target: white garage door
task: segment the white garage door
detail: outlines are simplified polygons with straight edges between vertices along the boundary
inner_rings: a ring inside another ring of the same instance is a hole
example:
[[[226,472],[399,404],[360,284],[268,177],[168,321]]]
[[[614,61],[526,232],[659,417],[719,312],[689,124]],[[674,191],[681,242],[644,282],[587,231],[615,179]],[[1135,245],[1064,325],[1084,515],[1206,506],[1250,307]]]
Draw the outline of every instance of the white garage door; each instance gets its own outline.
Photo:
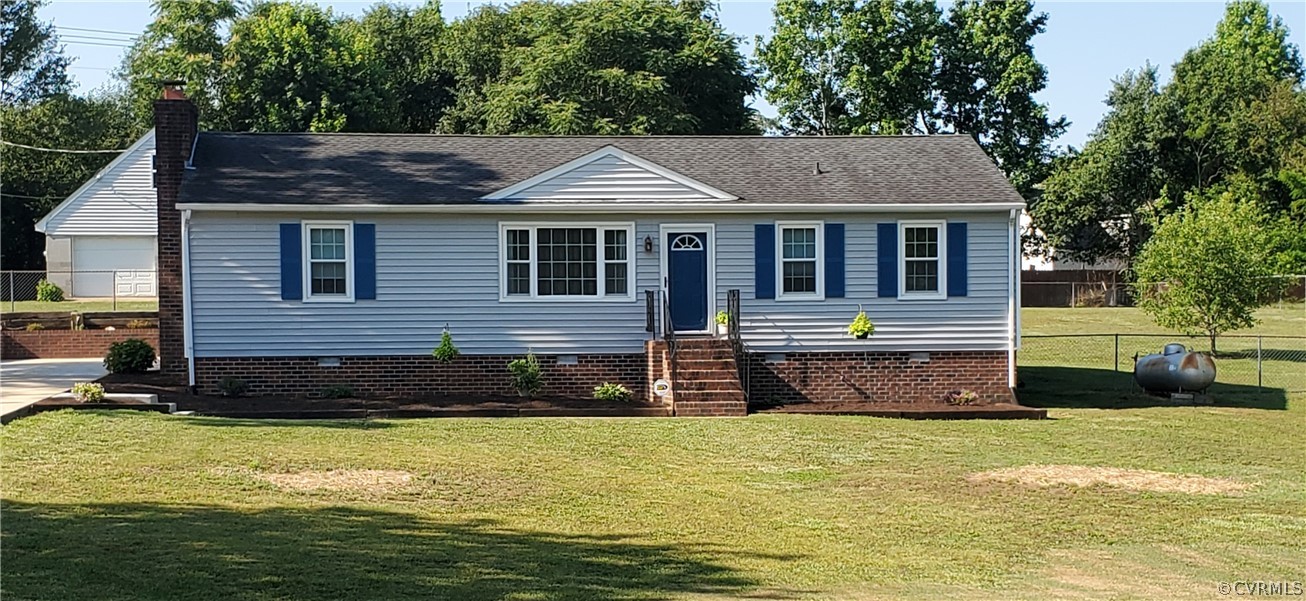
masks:
[[[74,275],[71,295],[77,297],[110,297],[115,295],[119,297],[152,297],[157,295],[155,272],[156,249],[154,237],[90,237],[80,236],[73,239],[73,262]]]

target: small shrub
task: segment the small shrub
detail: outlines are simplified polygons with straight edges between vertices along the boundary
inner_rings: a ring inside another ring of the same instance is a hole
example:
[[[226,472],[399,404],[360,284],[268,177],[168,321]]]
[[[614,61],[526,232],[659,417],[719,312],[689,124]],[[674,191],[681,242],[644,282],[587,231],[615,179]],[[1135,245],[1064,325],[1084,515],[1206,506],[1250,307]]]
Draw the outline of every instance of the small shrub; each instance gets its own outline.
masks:
[[[511,384],[521,397],[536,395],[542,388],[541,373],[539,362],[533,353],[528,353],[524,358],[513,360],[508,365],[508,370],[511,375]]]
[[[128,339],[111,345],[104,359],[104,366],[111,373],[144,373],[152,367],[155,361],[155,350],[149,343],[139,339]]]
[[[351,398],[355,397],[355,391],[351,386],[344,384],[335,384],[324,387],[321,391],[321,397],[328,399],[338,399]]]
[[[64,291],[57,285],[47,280],[43,279],[36,284],[36,300],[40,302],[61,302],[65,300]]]
[[[976,404],[979,399],[978,394],[970,390],[963,390],[959,391],[950,391],[946,396],[946,402],[951,405],[967,406]]]
[[[601,401],[618,402],[630,401],[632,395],[631,391],[621,384],[605,383],[594,388],[594,398]]]
[[[433,350],[432,354],[436,360],[442,363],[448,363],[454,361],[460,354],[453,342],[452,337],[449,331],[446,328],[442,333],[440,344]]]
[[[248,385],[244,380],[230,376],[225,376],[218,380],[217,386],[222,395],[228,397],[239,397],[245,394],[248,389]]]
[[[25,327],[26,331],[30,332],[44,330],[45,326],[38,322],[28,323]]]
[[[149,329],[157,327],[154,321],[146,319],[132,319],[127,322],[126,328],[131,329]]]
[[[83,403],[95,403],[103,401],[104,397],[104,389],[102,385],[97,383],[76,383],[71,390],[74,399]]]

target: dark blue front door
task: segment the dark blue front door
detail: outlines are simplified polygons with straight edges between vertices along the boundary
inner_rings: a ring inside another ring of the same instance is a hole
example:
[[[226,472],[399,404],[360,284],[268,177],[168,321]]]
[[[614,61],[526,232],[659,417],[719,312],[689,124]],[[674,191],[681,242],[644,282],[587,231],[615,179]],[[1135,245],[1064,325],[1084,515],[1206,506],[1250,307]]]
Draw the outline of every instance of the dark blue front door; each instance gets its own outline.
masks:
[[[673,325],[677,332],[708,330],[708,290],[707,235],[702,232],[672,232],[667,234],[668,264],[668,292]]]

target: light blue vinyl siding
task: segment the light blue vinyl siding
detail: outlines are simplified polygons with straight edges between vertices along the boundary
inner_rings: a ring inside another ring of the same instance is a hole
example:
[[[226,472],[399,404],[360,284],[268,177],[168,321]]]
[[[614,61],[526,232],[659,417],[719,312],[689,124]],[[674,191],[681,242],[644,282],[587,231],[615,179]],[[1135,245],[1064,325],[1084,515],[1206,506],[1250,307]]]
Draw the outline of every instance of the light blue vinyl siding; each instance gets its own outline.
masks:
[[[800,218],[846,223],[846,298],[804,302],[753,299],[753,226],[763,218],[735,215],[624,216],[531,219],[538,222],[582,223],[588,221],[635,222],[634,301],[499,301],[499,221],[523,221],[516,216],[415,214],[313,215],[376,224],[376,299],[346,304],[314,304],[280,299],[279,223],[299,222],[300,215],[193,213],[191,227],[192,316],[197,357],[391,355],[428,354],[447,323],[459,348],[466,354],[514,354],[531,349],[540,354],[639,353],[647,339],[643,290],[660,288],[659,223],[716,223],[716,310],[724,309],[729,288],[742,291],[742,328],[748,347],[759,352],[818,350],[999,350],[1007,348],[1008,241],[1005,212],[949,216],[969,223],[970,296],[942,301],[904,301],[875,298],[875,223],[905,215],[805,215]],[[860,303],[877,326],[874,338],[855,341],[844,332]],[[644,252],[644,237],[653,238],[653,252]]]

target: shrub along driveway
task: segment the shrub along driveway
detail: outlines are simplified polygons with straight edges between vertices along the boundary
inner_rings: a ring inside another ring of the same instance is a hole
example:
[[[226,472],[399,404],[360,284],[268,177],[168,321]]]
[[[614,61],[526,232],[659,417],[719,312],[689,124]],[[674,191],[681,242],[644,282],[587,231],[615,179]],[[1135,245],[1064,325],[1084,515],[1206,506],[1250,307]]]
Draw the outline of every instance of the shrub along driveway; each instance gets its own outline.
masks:
[[[391,599],[640,599],[695,598],[983,599],[1216,598],[1219,581],[1298,581],[1306,571],[1306,437],[1306,399],[1298,395],[1281,411],[1234,408],[1054,409],[1051,420],[926,422],[855,417],[763,415],[740,419],[558,419],[290,422],[86,412],[42,414],[7,425],[1,433],[5,599],[209,599],[358,598]]]
[[[106,373],[101,359],[32,359],[0,362],[0,416],[9,414],[30,404],[71,388],[74,383],[93,381]]]

